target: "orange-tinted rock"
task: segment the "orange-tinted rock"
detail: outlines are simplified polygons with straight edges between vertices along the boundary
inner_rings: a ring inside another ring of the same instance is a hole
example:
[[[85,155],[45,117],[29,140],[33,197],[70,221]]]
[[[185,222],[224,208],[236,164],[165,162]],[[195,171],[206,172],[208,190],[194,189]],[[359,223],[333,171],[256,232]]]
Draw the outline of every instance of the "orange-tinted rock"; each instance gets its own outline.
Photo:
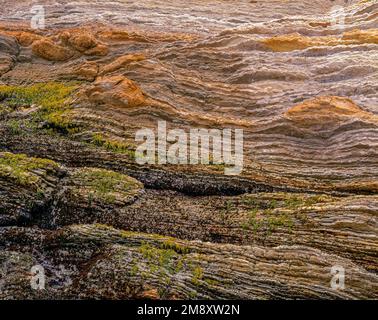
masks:
[[[126,66],[132,62],[140,61],[145,59],[145,56],[142,54],[127,54],[129,55],[122,56],[118,58],[114,61],[104,66],[101,71],[101,74],[104,74],[112,72]]]
[[[55,43],[48,39],[40,39],[42,40],[35,41],[32,46],[32,52],[36,55],[47,60],[54,61],[65,61],[73,57],[75,52]]]
[[[108,30],[105,30],[98,32],[98,36],[104,41],[124,41],[143,42],[147,43],[160,42],[190,41],[192,41],[198,38],[198,36],[192,34],[180,33],[176,32],[172,33],[162,32],[157,31],[153,32],[149,31],[148,33],[142,32],[129,32],[125,30],[119,29],[112,29]]]
[[[145,97],[141,89],[133,81],[128,79],[123,76],[115,76],[111,77],[106,77],[100,78],[94,83],[92,87],[87,90],[86,93],[91,102],[102,104],[108,104],[114,106],[120,107],[129,108],[137,107],[145,103]]]
[[[114,29],[110,29],[112,30],[108,30],[100,31],[98,34],[99,37],[104,40],[121,41],[133,41],[144,42],[148,42],[148,40],[145,36],[134,33],[130,33],[124,30]]]
[[[97,46],[97,42],[93,35],[88,32],[82,31],[75,31],[71,32],[67,31],[63,32],[60,36],[62,40],[66,42],[70,45],[76,50],[80,52],[84,52],[85,51],[93,48]]]
[[[42,39],[43,38],[39,35],[28,32],[20,32],[16,34],[16,36],[21,46],[27,46],[31,45],[34,41]]]
[[[311,27],[321,27],[325,28],[330,26],[331,24],[331,22],[327,21],[313,21],[309,22],[309,24]]]
[[[366,30],[354,30],[343,34],[341,38],[334,36],[326,36],[314,37],[304,36],[298,33],[280,35],[263,39],[261,43],[271,50],[278,52],[284,52],[296,50],[300,50],[316,46],[324,46],[347,45],[367,44],[372,43],[378,43],[378,29],[370,29]]]
[[[378,29],[376,29],[360,30],[356,29],[348,32],[345,32],[342,39],[348,41],[348,40],[353,42],[354,43],[371,43],[378,44]]]
[[[286,118],[296,123],[297,127],[301,127],[315,129],[331,129],[340,125],[340,123],[352,119],[363,119],[369,121],[378,122],[378,116],[365,111],[358,106],[350,99],[342,97],[330,96],[325,96],[308,100],[289,109],[285,114]]]
[[[16,277],[0,294],[17,298],[166,299],[176,298],[221,299],[377,298],[378,206],[378,135],[376,32],[365,29],[373,25],[378,15],[376,6],[360,8],[345,6],[345,28],[337,28],[330,19],[331,1],[293,0],[239,1],[237,6],[231,1],[194,1],[194,8],[186,8],[179,2],[141,1],[134,7],[127,0],[114,2],[81,0],[72,5],[62,6],[67,0],[51,2],[46,19],[47,30],[30,30],[30,22],[22,19],[30,14],[29,0],[14,2],[6,0],[9,4],[0,15],[15,45],[7,46],[0,37],[0,65],[1,83],[18,86],[16,92],[25,92],[20,86],[47,81],[47,99],[55,92],[59,109],[50,108],[46,99],[23,98],[5,93],[0,105],[11,107],[0,111],[0,146],[11,151],[55,160],[64,165],[61,172],[47,173],[46,180],[22,190],[5,176],[0,181],[0,209],[0,224],[6,225],[2,213],[11,212],[3,205],[11,202],[23,228],[0,228],[0,260],[14,262],[21,256],[23,277]],[[156,129],[157,121],[166,120],[168,129],[181,129],[191,135],[191,129],[243,129],[243,169],[238,177],[225,176],[226,163],[214,164],[212,151],[223,149],[215,139],[209,142],[210,164],[187,165],[135,164],[135,133],[141,128]],[[43,260],[51,281],[62,262],[72,272],[73,286],[30,291],[30,266]],[[73,56],[64,63],[50,63],[31,57],[31,45],[43,39],[72,52]],[[114,176],[129,172],[147,185],[134,203],[129,187]],[[330,288],[331,266],[345,267],[347,277],[344,291]],[[70,79],[96,82],[75,84],[71,91]],[[151,257],[164,255],[165,263],[153,262]],[[21,253],[10,257],[2,247]],[[59,96],[65,92],[72,92],[65,102]],[[25,228],[25,218],[37,228]],[[125,16],[138,18],[137,22],[123,20]],[[116,170],[112,173],[99,172],[99,168]],[[30,121],[36,124],[32,131],[27,125]],[[46,129],[60,134],[46,135]],[[148,232],[134,234],[120,230]],[[161,238],[158,234],[182,239]],[[25,277],[25,287],[17,285]],[[18,11],[10,20],[8,13]]]
[[[105,44],[98,42],[93,34],[85,30],[70,30],[62,32],[59,36],[59,39],[64,43],[83,54],[87,55],[104,56],[108,54],[108,48]]]
[[[143,299],[156,300],[160,298],[160,296],[158,290],[154,288],[150,288],[152,289],[143,290],[145,291],[140,292],[138,298]]]
[[[109,50],[107,46],[103,44],[98,44],[98,45],[92,48],[85,51],[84,53],[85,55],[94,56],[106,56],[109,52]]]
[[[130,40],[130,35],[127,31],[123,30],[108,30],[106,31],[101,31],[99,34],[100,37],[107,40]]]
[[[80,78],[78,79],[83,79],[88,81],[92,81],[95,80],[96,76],[97,76],[99,67],[98,66],[96,62],[95,62],[89,61],[91,62],[86,62],[78,66],[75,70],[75,75],[76,75]]]
[[[295,50],[304,49],[311,46],[312,43],[309,37],[302,36],[296,32],[295,34],[283,35],[273,37],[262,40],[262,43],[270,49],[274,51],[282,52]]]

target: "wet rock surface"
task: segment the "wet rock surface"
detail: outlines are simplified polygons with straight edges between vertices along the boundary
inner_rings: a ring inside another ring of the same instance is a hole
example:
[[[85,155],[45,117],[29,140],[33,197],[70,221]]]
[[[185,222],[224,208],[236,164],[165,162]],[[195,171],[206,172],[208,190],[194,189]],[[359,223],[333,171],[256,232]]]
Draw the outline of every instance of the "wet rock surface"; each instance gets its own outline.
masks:
[[[30,27],[32,1],[17,2],[4,0],[0,17],[0,299],[7,299],[331,299],[376,299],[378,295],[378,235],[377,231],[378,193],[378,74],[377,1],[371,1],[256,1],[190,1],[184,6],[178,2],[154,1],[70,2],[66,0],[38,2],[46,8],[46,29],[35,30]],[[136,147],[135,134],[140,128],[156,130],[157,121],[165,120],[169,129],[244,129],[244,165],[240,176],[224,176],[225,165],[212,163],[193,165],[138,164],[135,159]],[[344,5],[344,27],[335,26],[330,13],[333,5]],[[345,287],[337,290],[331,286],[335,267],[345,269]],[[42,291],[35,287],[36,268],[44,272],[46,282]]]

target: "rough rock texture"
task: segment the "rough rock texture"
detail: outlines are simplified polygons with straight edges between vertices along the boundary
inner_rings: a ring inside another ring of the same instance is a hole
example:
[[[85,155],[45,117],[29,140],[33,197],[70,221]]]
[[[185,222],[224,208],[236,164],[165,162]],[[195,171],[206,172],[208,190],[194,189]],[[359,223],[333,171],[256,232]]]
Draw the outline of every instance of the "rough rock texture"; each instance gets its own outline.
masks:
[[[32,52],[36,55],[47,60],[56,61],[65,61],[73,57],[74,53],[71,51],[61,46],[56,44],[49,40],[45,39],[41,39],[34,42],[33,41],[32,48]]]
[[[20,224],[28,223],[36,215],[41,211],[45,210],[48,206],[52,199],[52,195],[56,190],[59,179],[63,172],[55,162],[45,159],[29,158],[24,155],[17,155],[9,153],[0,153],[0,175],[1,179],[0,192],[1,207],[0,214],[0,226]]]
[[[101,104],[124,108],[131,108],[136,107],[142,105],[145,101],[143,93],[139,87],[132,81],[122,76],[114,76],[107,78],[98,78],[93,84],[86,92],[86,94],[91,102],[98,104]]]
[[[12,69],[15,63],[16,58],[19,52],[19,47],[17,41],[12,37],[10,37],[6,35],[0,35],[0,76]]]
[[[115,1],[37,1],[46,8],[46,29],[34,30],[30,27],[30,1],[4,1],[0,15],[0,299],[104,298],[119,299],[139,298],[284,299],[310,298],[377,299],[378,241],[378,128],[377,1],[278,0],[256,1],[191,0],[184,6],[178,1]],[[159,120],[166,120],[168,129],[217,128],[238,128],[244,130],[244,166],[240,176],[225,176],[225,164],[177,165],[138,165],[135,160],[135,132],[143,127],[155,130]],[[330,286],[334,266],[345,268],[345,288],[336,290]],[[35,265],[45,268],[46,281],[45,290],[34,290],[29,283],[35,278]],[[344,25],[336,24],[331,12],[334,5],[344,6]]]
[[[114,226],[121,229],[140,231],[187,239],[226,243],[245,244],[256,244],[272,246],[283,244],[298,245],[305,245],[348,258],[359,263],[369,270],[374,271],[378,270],[377,257],[377,215],[378,198],[374,196],[329,197],[325,196],[278,193],[247,194],[239,197],[197,197],[193,204],[193,198],[173,192],[160,192],[147,190],[136,202],[126,207],[113,205],[112,210],[105,206],[88,200],[88,195],[82,195],[81,199],[75,198],[71,200],[64,197],[64,206],[56,212],[56,221],[61,225],[93,221]]]
[[[100,225],[81,225],[50,232],[36,229],[8,228],[1,229],[1,246],[5,248],[16,245],[23,239],[28,239],[29,250],[43,254],[39,258],[47,267],[51,274],[55,273],[54,264],[63,263],[70,271],[71,285],[64,290],[58,290],[58,285],[52,285],[45,291],[34,291],[34,295],[42,298],[55,297],[106,298],[126,299],[131,298],[188,298],[227,299],[328,298],[373,298],[377,291],[377,276],[352,263],[348,260],[314,249],[298,246],[280,246],[272,248],[215,244],[195,241],[191,242],[161,236],[121,231]],[[349,286],[345,291],[333,291],[329,285],[331,267],[341,263],[349,272],[347,279]],[[13,286],[13,295],[24,288],[15,281],[26,283],[28,279],[27,272],[32,256],[18,253],[18,259],[24,262],[17,265],[17,272],[25,274],[22,278],[15,279],[8,276],[5,280],[7,287]],[[15,255],[15,251],[4,251],[6,255],[3,259],[8,262]]]

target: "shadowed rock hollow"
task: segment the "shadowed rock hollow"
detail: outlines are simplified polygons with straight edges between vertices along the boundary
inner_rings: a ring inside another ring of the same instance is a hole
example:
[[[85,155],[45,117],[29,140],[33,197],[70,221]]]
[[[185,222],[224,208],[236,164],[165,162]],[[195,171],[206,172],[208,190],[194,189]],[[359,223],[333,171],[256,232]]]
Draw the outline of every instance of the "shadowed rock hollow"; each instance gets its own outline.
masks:
[[[188,1],[185,6],[177,1],[123,1],[101,2],[39,1],[45,8],[46,29],[35,30],[30,27],[32,1],[17,2],[4,0],[0,17],[0,299],[86,299],[90,298],[131,299],[138,298],[167,299],[365,299],[378,297],[378,236],[377,232],[378,192],[378,26],[376,1],[279,1]],[[244,166],[240,176],[225,176],[223,164],[178,165],[139,165],[135,160],[135,133],[143,127],[155,130],[160,120],[166,121],[168,129],[244,129]],[[30,288],[31,267],[42,264],[46,271],[46,289],[41,291]],[[330,285],[334,265],[345,268],[345,289],[334,290]],[[344,25],[335,25],[331,12],[333,5],[344,5]],[[62,279],[61,266],[66,270]]]

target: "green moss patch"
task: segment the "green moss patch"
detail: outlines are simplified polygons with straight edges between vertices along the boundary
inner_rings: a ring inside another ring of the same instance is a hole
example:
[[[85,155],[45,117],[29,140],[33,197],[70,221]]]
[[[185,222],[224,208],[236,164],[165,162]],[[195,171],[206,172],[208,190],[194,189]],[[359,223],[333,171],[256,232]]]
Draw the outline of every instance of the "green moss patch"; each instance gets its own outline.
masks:
[[[70,130],[74,130],[75,125],[70,122],[67,116],[71,107],[71,103],[70,98],[77,88],[78,87],[77,83],[46,82],[48,83],[39,83],[28,86],[16,86],[0,85],[0,109],[3,113],[13,111],[22,108],[27,108],[33,106],[33,105],[38,107],[38,111],[34,113],[32,121],[37,122],[46,122],[51,128],[66,132]]]
[[[100,200],[109,203],[113,203],[117,200],[124,203],[133,200],[143,188],[143,184],[136,180],[126,175],[109,170],[94,168],[85,168],[83,169],[79,169],[71,176],[74,183],[74,189],[88,196],[88,201]]]
[[[36,174],[35,171],[43,169],[45,170],[58,168],[58,164],[51,160],[31,157],[29,157],[23,154],[16,154],[10,153],[4,152],[6,153],[0,153],[0,176],[13,178],[18,183],[22,185],[26,185],[35,183],[40,179],[40,175]]]
[[[130,156],[134,157],[134,151],[132,146],[126,143],[117,140],[106,138],[103,134],[99,133],[94,133],[92,137],[91,143],[97,147],[101,147],[109,151],[111,151],[117,153],[129,154]]]
[[[27,86],[16,86],[0,85],[0,100],[2,105],[5,105],[11,108],[16,109],[20,107],[29,107],[33,105],[41,106],[46,111],[51,111],[59,109],[66,105],[68,97],[70,96],[77,87],[77,84],[71,83],[47,82],[49,83],[40,83]]]
[[[302,212],[302,209],[308,208],[317,204],[332,201],[332,197],[324,195],[312,195],[284,193],[277,193],[275,194],[270,194],[248,195],[243,197],[241,201],[242,208],[248,212],[246,221],[242,222],[242,228],[246,230],[261,231],[265,231],[269,233],[276,230],[278,228],[284,228],[290,230],[295,226],[295,219],[306,220],[306,218]]]

